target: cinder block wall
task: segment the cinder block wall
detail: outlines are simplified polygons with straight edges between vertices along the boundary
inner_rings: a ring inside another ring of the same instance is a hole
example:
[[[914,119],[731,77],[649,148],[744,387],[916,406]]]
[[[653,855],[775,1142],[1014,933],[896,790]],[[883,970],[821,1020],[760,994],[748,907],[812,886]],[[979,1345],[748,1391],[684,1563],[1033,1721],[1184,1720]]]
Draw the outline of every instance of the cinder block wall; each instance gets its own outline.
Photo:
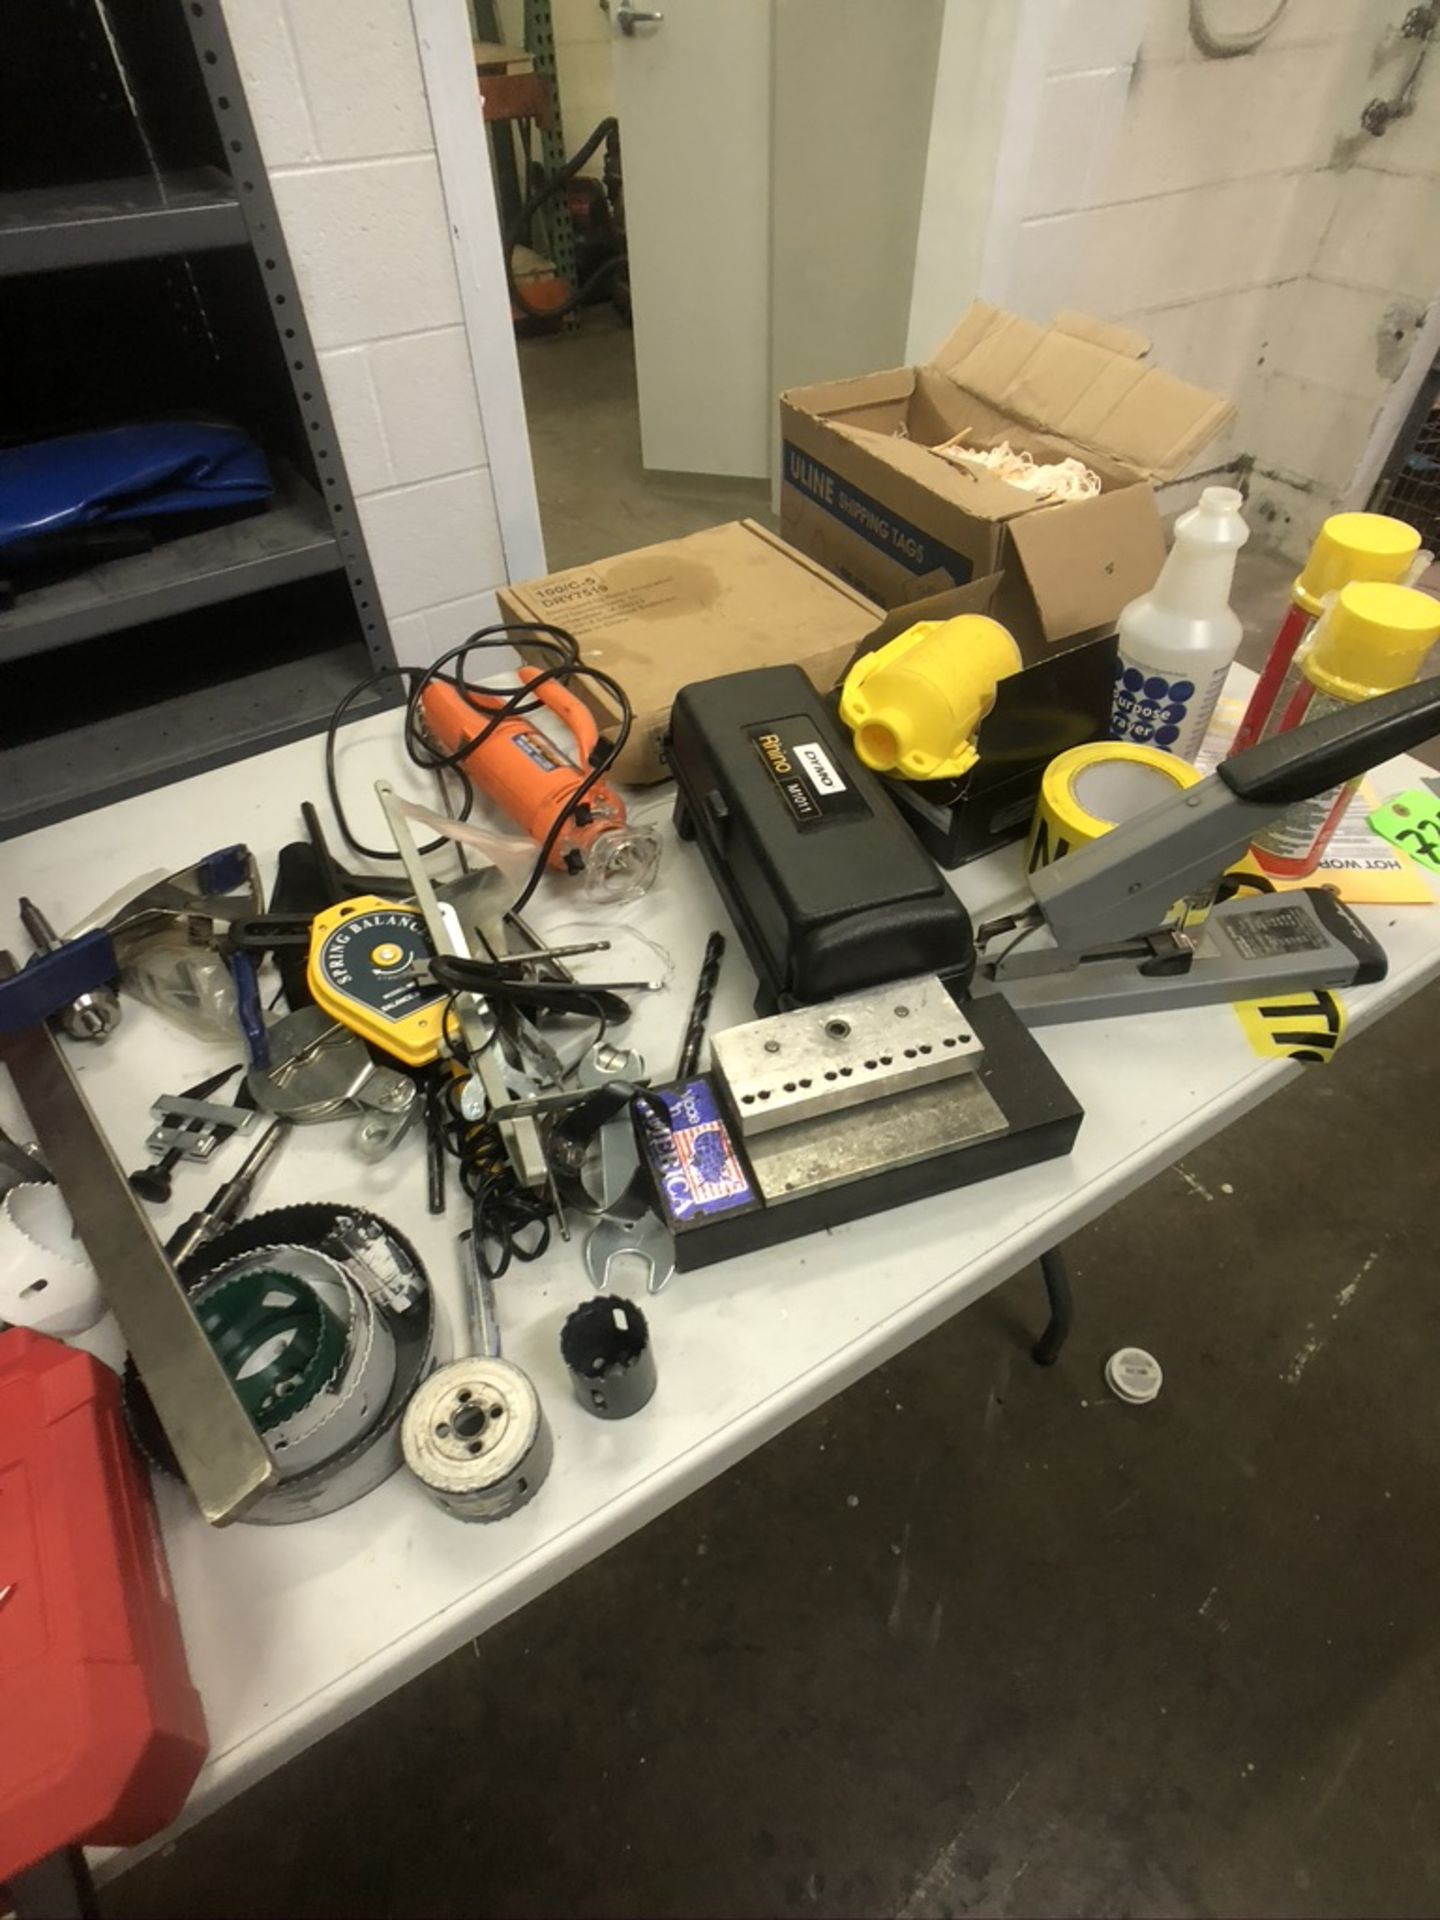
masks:
[[[1416,46],[1392,32],[1361,36],[1341,82],[1336,138],[1329,157],[1324,219],[1305,274],[1279,291],[1264,347],[1264,363],[1252,372],[1244,398],[1254,420],[1254,504],[1274,543],[1291,552],[1306,547],[1320,516],[1316,503],[1364,505],[1364,497],[1344,498],[1392,385],[1403,376],[1440,292],[1440,46],[1430,53],[1421,71],[1414,113],[1375,138],[1358,126],[1366,101],[1392,96],[1408,71]],[[1384,8],[1393,28],[1406,9]]]
[[[401,662],[425,662],[494,616],[493,589],[505,580],[504,557],[428,109],[408,0],[224,0],[224,9],[299,285],[389,624]],[[476,138],[483,138],[477,98]]]
[[[1009,286],[1008,302],[1042,320],[1067,305],[1125,321],[1151,337],[1161,363],[1238,401],[1237,422],[1198,465],[1210,469],[1247,455],[1254,464],[1253,499],[1261,535],[1279,549],[1299,553],[1351,483],[1383,402],[1440,287],[1440,52],[1426,63],[1413,116],[1376,140],[1358,129],[1364,103],[1397,87],[1414,44],[1397,39],[1404,0],[1294,0],[1257,51],[1228,59],[1205,58],[1190,39],[1187,0],[1053,0],[1055,17]],[[1274,0],[1208,0],[1215,28],[1237,31],[1266,18]],[[1161,495],[1170,508],[1185,504],[1197,488],[1180,484]]]

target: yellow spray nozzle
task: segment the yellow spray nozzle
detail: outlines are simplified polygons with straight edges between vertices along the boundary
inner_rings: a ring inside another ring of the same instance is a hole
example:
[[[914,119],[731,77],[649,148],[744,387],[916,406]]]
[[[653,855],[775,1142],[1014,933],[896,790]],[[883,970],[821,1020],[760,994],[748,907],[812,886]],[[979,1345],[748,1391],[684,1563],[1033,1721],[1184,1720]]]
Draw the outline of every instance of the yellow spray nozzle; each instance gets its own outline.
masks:
[[[913,780],[948,778],[967,772],[977,759],[973,735],[994,704],[997,682],[1023,665],[1019,647],[1006,628],[984,615],[961,615],[947,620],[918,622],[880,648],[856,661],[845,677],[839,708],[841,720],[852,730],[857,757],[870,769]]]

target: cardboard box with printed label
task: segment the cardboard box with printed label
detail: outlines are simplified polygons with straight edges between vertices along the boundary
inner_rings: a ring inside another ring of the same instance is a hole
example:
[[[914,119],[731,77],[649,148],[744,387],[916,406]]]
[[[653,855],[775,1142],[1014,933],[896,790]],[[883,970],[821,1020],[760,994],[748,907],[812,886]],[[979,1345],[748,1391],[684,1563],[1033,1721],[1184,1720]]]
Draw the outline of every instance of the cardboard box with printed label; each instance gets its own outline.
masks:
[[[1052,644],[1113,624],[1124,604],[1152,586],[1164,556],[1164,540],[1151,482],[1174,477],[1201,451],[1234,413],[1230,403],[1145,363],[1148,344],[1139,334],[1082,316],[1062,313],[1049,328],[977,301],[929,363],[788,391],[780,396],[782,442],[781,530],[788,542],[890,608],[997,571],[1005,576],[993,610],[1013,631],[1036,629]],[[931,449],[961,431],[979,448],[1003,442],[1043,463],[1075,456],[1099,476],[1102,490],[1092,498],[1047,504],[987,472],[954,466]]]
[[[875,603],[753,521],[743,520],[499,590],[498,599],[506,621],[551,623],[575,635],[585,662],[603,669],[623,687],[635,713],[631,734],[612,770],[621,781],[645,785],[668,777],[660,749],[675,692],[688,682],[762,665],[799,664],[817,688],[826,692],[881,615]],[[621,716],[607,693],[582,678],[573,684],[610,739]]]

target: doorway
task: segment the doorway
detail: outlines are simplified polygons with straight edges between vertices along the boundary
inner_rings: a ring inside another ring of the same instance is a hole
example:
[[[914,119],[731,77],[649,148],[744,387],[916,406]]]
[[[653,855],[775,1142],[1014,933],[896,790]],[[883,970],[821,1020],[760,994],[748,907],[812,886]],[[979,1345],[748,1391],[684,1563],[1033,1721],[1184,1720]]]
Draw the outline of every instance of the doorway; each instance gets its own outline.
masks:
[[[650,471],[643,466],[633,330],[611,312],[587,312],[578,330],[558,337],[521,339],[519,355],[537,492],[549,569],[559,570],[690,533],[723,521],[752,516],[773,527],[768,480]]]
[[[746,515],[770,516],[764,419],[754,419],[748,441],[714,453],[714,418],[687,436],[676,403],[676,381],[698,377],[708,352],[681,310],[694,297],[695,261],[673,259],[658,274],[641,264],[642,331],[651,386],[648,438],[642,405],[627,240],[634,199],[642,222],[655,226],[656,150],[667,142],[651,106],[669,90],[669,79],[654,72],[658,52],[643,42],[631,8],[616,0],[617,16],[594,0],[472,0],[477,54],[502,232],[509,257],[520,369],[548,564],[555,570]],[[747,327],[750,359],[768,350],[763,313]],[[622,150],[615,119],[623,96],[633,140]],[[717,365],[711,377],[735,390],[734,372]],[[712,405],[707,393],[695,396],[699,412]],[[717,25],[732,40],[734,16]],[[699,472],[715,465],[753,471]],[[643,22],[648,33],[675,22]],[[742,34],[733,55],[748,57]]]
[[[564,566],[748,514],[769,522],[778,389],[903,362],[943,0],[916,0],[901,35],[864,0],[676,0],[652,9],[627,0],[473,0],[478,39],[500,36],[493,52],[530,80],[480,78],[487,95],[544,85],[549,123],[489,128],[493,172],[523,304],[551,310],[522,316],[517,331],[536,482],[550,566]],[[540,206],[535,193],[579,156],[577,175]],[[621,263],[610,277],[597,264],[608,236]]]

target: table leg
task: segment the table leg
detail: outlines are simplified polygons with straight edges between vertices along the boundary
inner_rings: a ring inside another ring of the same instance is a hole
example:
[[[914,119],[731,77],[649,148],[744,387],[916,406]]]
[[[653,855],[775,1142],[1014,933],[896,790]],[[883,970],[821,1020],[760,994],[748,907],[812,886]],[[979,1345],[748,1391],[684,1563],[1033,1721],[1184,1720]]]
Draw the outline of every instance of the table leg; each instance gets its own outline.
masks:
[[[1046,1366],[1054,1364],[1069,1333],[1073,1317],[1073,1299],[1063,1253],[1059,1248],[1053,1248],[1042,1254],[1040,1263],[1049,1306],[1049,1320],[1042,1334],[1032,1348],[1032,1357],[1036,1364]]]
[[[98,1920],[99,1912],[94,1886],[82,1847],[73,1846],[58,1850],[10,1879],[10,1893],[18,1920]],[[0,1904],[5,1894],[0,1887]]]

